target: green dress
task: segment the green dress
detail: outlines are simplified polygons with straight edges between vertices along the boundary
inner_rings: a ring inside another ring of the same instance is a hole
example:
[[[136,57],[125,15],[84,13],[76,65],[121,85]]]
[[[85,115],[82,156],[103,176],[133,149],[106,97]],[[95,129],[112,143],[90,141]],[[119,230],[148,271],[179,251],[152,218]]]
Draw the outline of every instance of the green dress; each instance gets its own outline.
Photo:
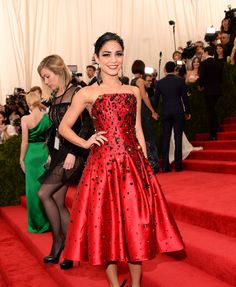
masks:
[[[41,233],[49,230],[50,226],[46,215],[43,207],[38,196],[38,191],[41,186],[41,184],[38,179],[45,171],[44,164],[46,163],[48,156],[48,149],[45,141],[46,137],[46,132],[51,124],[51,122],[47,114],[44,114],[41,119],[35,127],[28,130],[28,145],[24,160],[25,170],[26,192],[27,205],[28,217],[28,231],[35,233]]]

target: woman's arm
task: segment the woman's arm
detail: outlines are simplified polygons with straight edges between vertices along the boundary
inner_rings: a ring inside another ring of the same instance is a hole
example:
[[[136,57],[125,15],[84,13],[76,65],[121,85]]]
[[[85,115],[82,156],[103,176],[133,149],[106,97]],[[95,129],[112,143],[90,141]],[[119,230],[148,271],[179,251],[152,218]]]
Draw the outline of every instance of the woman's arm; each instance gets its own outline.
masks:
[[[20,164],[21,168],[25,173],[24,158],[27,150],[28,144],[28,129],[26,117],[22,117],[21,121],[22,137],[21,145],[20,156]]]
[[[158,119],[158,115],[153,108],[147,94],[145,90],[144,80],[142,79],[138,79],[136,83],[137,87],[139,88],[141,97],[143,100],[145,104],[151,112],[152,113],[152,117],[156,120]]]
[[[136,119],[136,123],[135,127],[136,131],[136,136],[138,140],[144,154],[145,158],[147,158],[147,154],[146,145],[143,133],[141,122],[141,98],[140,94],[139,89],[135,89],[134,92],[135,95],[137,100],[137,106]]]
[[[100,144],[104,143],[105,140],[106,142],[106,138],[102,136],[105,132],[100,132],[91,136],[88,140],[86,140],[78,136],[72,129],[73,126],[76,121],[86,107],[89,102],[88,98],[84,92],[85,87],[78,92],[77,92],[73,98],[72,102],[70,106],[64,116],[59,126],[59,133],[66,139],[75,145],[87,149],[93,144],[96,144],[100,146]]]
[[[189,78],[191,74],[192,73],[188,70],[186,74],[185,83],[189,83]]]
[[[233,65],[235,65],[235,59],[236,55],[235,57],[236,53],[236,44],[232,49],[231,55],[230,58],[230,63]]]

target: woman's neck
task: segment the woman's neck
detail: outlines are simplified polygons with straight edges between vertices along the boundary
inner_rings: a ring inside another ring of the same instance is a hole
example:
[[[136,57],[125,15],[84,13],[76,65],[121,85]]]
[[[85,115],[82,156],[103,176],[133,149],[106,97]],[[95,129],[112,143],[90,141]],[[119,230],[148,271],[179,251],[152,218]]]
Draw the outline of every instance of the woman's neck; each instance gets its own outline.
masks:
[[[119,75],[111,76],[106,74],[102,74],[101,72],[102,83],[107,86],[113,87],[120,86],[121,84],[121,82],[118,76]]]
[[[58,97],[64,94],[67,88],[66,86],[61,86],[63,87],[58,87],[57,91],[56,92],[56,96]]]
[[[31,114],[35,114],[41,112],[38,106],[34,106],[36,107],[31,107],[30,110],[31,110]]]
[[[65,88],[59,88],[56,93],[57,96],[61,96],[65,91]]]

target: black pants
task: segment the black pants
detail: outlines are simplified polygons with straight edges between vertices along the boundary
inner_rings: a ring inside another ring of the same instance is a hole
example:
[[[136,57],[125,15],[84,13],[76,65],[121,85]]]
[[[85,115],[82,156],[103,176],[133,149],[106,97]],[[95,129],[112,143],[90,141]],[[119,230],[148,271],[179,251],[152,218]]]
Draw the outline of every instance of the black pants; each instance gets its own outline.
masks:
[[[181,169],[182,167],[182,139],[184,124],[184,115],[185,114],[181,113],[179,114],[167,115],[163,115],[162,117],[163,133],[163,138],[162,155],[163,159],[162,168],[164,169],[168,169],[169,167],[169,150],[172,127],[174,129],[175,149],[175,157],[174,162],[176,170],[177,169]]]
[[[206,107],[208,117],[209,131],[209,137],[216,137],[219,125],[218,122],[218,118],[216,112],[216,105],[220,95],[205,95]]]

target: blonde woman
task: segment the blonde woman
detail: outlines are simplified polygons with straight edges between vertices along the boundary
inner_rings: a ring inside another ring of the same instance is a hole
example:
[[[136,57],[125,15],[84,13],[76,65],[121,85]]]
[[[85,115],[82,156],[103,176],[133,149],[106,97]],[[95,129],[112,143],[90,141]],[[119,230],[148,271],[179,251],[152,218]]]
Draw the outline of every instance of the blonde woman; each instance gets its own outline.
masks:
[[[41,101],[40,96],[37,92],[31,92],[26,95],[27,103],[31,112],[29,115],[23,116],[21,122],[22,134],[22,138],[20,158],[20,164],[22,169],[25,174],[28,217],[28,231],[38,233],[44,232],[49,230],[49,223],[43,207],[38,196],[38,191],[40,188],[41,184],[38,179],[45,171],[44,165],[48,159],[48,149],[45,141],[46,137],[46,132],[51,124],[49,117],[40,110]]]
[[[51,264],[58,264],[60,256],[63,249],[70,215],[65,203],[66,193],[69,185],[74,184],[78,184],[81,175],[89,152],[69,142],[59,135],[58,130],[59,125],[72,102],[73,97],[80,88],[73,84],[72,76],[63,59],[58,55],[49,55],[41,61],[38,67],[38,72],[41,78],[44,94],[51,93],[51,103],[49,111],[49,116],[52,121],[52,126],[50,129],[48,140],[48,145],[51,157],[50,165],[42,179],[42,185],[38,194],[43,205],[51,226],[52,232],[52,247],[49,255],[44,257],[44,263]],[[86,139],[93,130],[91,119],[86,109],[74,124],[73,129],[75,133]],[[61,264],[61,269],[67,269],[72,268],[74,262],[70,261],[66,261]]]

